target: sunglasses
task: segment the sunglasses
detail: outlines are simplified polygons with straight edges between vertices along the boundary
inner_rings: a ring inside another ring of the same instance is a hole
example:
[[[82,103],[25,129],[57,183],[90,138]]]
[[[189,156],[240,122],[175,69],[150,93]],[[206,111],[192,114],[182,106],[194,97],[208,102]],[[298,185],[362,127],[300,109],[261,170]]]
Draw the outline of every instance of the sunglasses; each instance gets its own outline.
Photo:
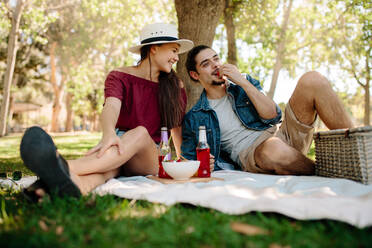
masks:
[[[22,177],[22,172],[20,171],[15,171],[11,173],[9,172],[10,173],[4,172],[0,172],[0,179],[11,179],[15,181],[19,181]]]

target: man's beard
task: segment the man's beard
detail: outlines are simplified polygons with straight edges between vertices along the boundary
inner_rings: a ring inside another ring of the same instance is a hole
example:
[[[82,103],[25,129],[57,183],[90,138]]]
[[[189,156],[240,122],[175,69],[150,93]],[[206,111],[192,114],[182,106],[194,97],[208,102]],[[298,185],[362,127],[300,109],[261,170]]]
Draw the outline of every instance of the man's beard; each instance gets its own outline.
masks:
[[[210,84],[218,86],[225,84],[225,81],[224,80],[219,82],[217,81],[212,81],[212,83]]]

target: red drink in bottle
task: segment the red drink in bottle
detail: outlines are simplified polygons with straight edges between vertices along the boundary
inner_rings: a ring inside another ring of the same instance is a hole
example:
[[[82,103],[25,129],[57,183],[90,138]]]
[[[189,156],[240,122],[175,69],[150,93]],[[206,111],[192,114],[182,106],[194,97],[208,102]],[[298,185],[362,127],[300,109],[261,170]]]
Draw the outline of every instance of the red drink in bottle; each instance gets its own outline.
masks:
[[[162,161],[164,160],[164,156],[160,155],[158,156],[159,164],[158,177],[161,178],[171,178],[165,171],[162,165]]]
[[[206,131],[205,126],[200,126],[199,129],[199,141],[198,145],[196,149],[197,155],[197,160],[200,161],[200,165],[198,171],[198,177],[210,177],[210,149],[208,143],[207,144]]]
[[[198,177],[210,177],[210,148],[206,148],[204,149],[197,149],[197,160],[200,161],[200,165],[198,171]]]

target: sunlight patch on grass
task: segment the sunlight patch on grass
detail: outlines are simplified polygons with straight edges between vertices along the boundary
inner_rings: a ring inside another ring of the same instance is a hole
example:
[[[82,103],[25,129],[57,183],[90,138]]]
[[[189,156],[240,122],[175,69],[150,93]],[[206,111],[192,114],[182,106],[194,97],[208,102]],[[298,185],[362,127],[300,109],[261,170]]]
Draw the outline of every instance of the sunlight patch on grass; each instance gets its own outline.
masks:
[[[0,139],[0,159],[7,159],[12,158],[19,157],[19,151],[20,141],[20,137],[3,137],[1,138]]]
[[[154,203],[149,209],[149,207],[145,207],[138,205],[136,205],[136,200],[131,200],[133,201],[128,202],[128,200],[124,200],[122,203],[115,208],[110,211],[109,219],[118,220],[126,218],[139,218],[148,217],[159,218],[168,211],[169,207],[165,205],[159,204]]]
[[[80,133],[76,134],[63,135],[59,134],[53,136],[53,139],[60,153],[67,159],[75,159],[85,155],[88,150],[97,145],[101,137],[101,133]],[[33,175],[33,173],[24,166],[20,156],[19,150],[22,134],[16,134],[18,135],[8,136],[0,138],[0,172],[12,172],[17,170],[22,171],[23,175]]]

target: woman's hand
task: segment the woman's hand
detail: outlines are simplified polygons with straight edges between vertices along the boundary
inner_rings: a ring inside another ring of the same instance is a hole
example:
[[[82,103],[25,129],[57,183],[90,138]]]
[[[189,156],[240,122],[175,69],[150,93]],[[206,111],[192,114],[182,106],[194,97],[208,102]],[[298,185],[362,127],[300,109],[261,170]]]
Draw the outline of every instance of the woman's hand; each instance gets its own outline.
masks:
[[[210,171],[213,172],[214,171],[214,167],[215,159],[213,158],[215,158],[211,153],[210,156]]]
[[[98,145],[91,149],[86,153],[86,156],[91,155],[94,153],[98,152],[97,154],[97,158],[101,158],[104,153],[104,152],[112,146],[117,146],[119,155],[123,153],[123,149],[121,141],[119,137],[114,133],[109,135],[104,135]]]

